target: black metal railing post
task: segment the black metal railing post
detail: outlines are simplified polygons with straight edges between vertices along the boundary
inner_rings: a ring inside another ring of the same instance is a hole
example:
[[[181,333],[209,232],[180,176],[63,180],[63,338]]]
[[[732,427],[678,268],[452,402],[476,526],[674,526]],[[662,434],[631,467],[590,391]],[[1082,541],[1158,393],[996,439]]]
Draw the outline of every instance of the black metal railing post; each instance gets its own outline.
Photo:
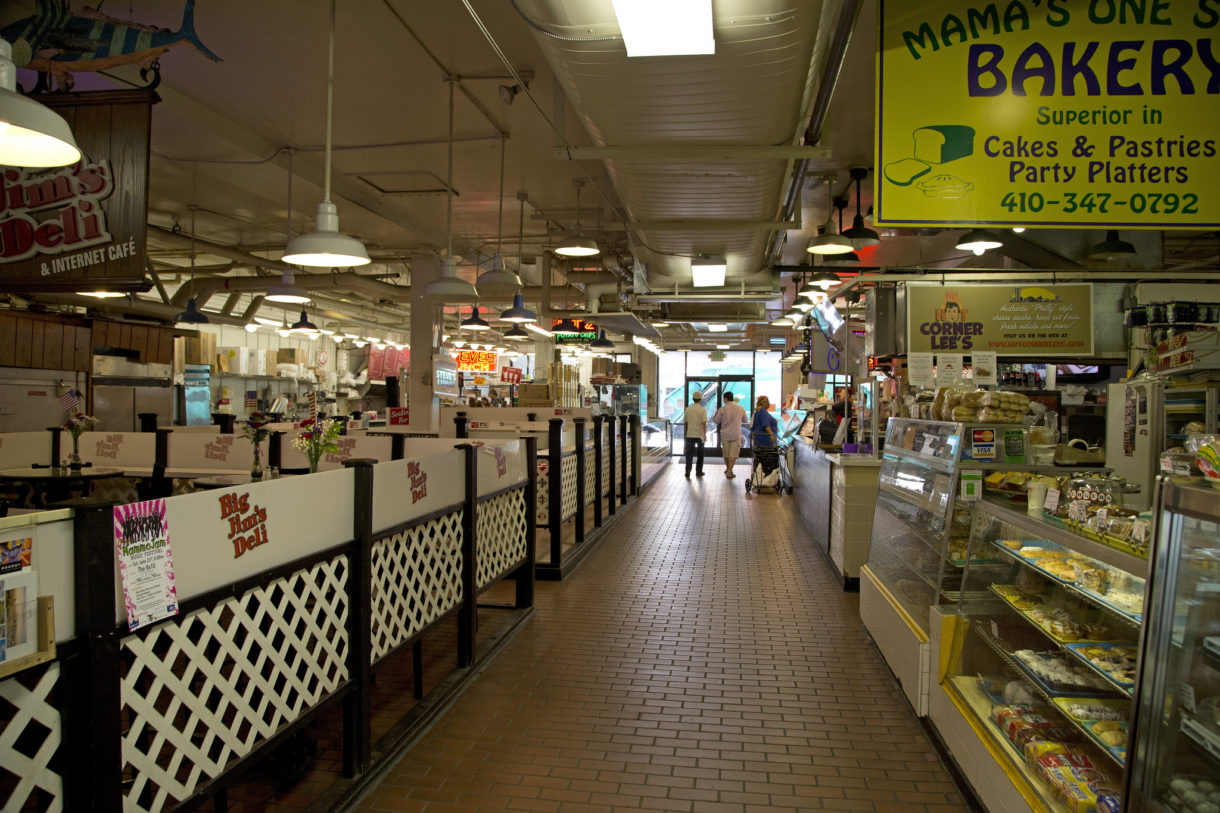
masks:
[[[282,468],[282,443],[285,432],[281,430],[272,431],[268,440],[268,467],[278,470]]]
[[[622,448],[620,466],[620,494],[621,502],[625,504],[630,493],[628,486],[628,466],[630,458],[628,446],[628,437],[629,433],[628,424],[629,420],[627,414],[619,417],[620,440]]]
[[[344,461],[345,466],[353,469],[354,484],[353,543],[349,559],[348,590],[348,673],[353,689],[343,699],[343,776],[349,778],[365,772],[371,763],[372,739],[370,724],[372,712],[371,657],[372,575],[373,493],[374,459],[359,458]]]
[[[613,516],[616,511],[616,492],[615,485],[617,448],[616,439],[616,423],[613,416],[607,416],[606,424],[608,463],[607,490],[607,505],[609,515]]]
[[[639,414],[630,414],[629,419],[630,432],[628,442],[631,448],[630,461],[630,478],[631,492],[632,496],[638,496],[641,464],[640,456],[641,428],[641,420]]]
[[[395,434],[391,436],[391,460],[400,460],[405,458],[405,436],[400,434]]]
[[[154,467],[160,466],[162,473],[168,466],[168,439],[173,430],[168,428],[157,428],[155,431],[155,440]]]
[[[75,633],[81,648],[67,684],[64,742],[71,756],[64,763],[65,809],[118,813],[123,807],[122,775],[121,686],[121,666],[115,607],[115,554],[113,504],[76,507],[74,522],[74,573]]]
[[[526,554],[526,563],[518,572],[516,579],[516,588],[515,605],[519,609],[533,606],[534,600],[537,528],[535,519],[537,499],[537,438],[533,436],[524,437],[526,454],[527,482],[525,493],[525,512],[528,520],[525,524]]]
[[[548,449],[548,526],[550,551],[550,562],[552,566],[559,566],[561,560],[562,510],[562,434],[563,418],[550,418],[549,422]]]
[[[469,418],[465,412],[458,412],[454,419],[456,436],[457,438],[464,439],[469,438]]]
[[[583,543],[585,536],[585,490],[586,464],[584,451],[585,443],[585,429],[586,419],[582,417],[573,418],[575,429],[576,466],[576,504],[574,522],[574,539],[576,544]]]
[[[604,462],[603,457],[603,434],[602,427],[604,416],[596,415],[593,420],[594,465],[595,469],[594,486],[594,527],[600,527],[603,523],[603,496],[602,475]]]
[[[53,427],[46,427],[51,434],[51,439],[50,458],[49,465],[53,467],[57,467],[61,464],[62,444],[62,427],[57,426]]]
[[[463,450],[465,457],[464,509],[463,513],[462,568],[463,602],[458,614],[458,668],[473,666],[477,617],[476,575],[477,529],[477,447],[470,444],[460,444],[456,448]]]

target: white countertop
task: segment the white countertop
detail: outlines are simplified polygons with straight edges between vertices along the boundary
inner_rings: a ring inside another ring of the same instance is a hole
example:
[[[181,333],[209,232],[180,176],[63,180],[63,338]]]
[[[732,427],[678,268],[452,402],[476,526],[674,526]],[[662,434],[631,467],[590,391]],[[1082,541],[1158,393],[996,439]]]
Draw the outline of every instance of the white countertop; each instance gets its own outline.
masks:
[[[826,453],[826,457],[832,464],[846,466],[880,467],[882,460],[879,458],[870,456],[854,454],[830,453]]]

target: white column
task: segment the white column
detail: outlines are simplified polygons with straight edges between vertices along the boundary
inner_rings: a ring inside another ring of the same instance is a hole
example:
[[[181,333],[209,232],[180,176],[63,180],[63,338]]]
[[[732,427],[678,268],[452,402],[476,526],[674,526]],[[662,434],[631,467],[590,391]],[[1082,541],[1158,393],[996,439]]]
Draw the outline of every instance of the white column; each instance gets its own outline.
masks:
[[[421,296],[424,287],[431,281],[441,276],[439,257],[430,253],[417,253],[411,257],[411,277],[412,303],[410,325],[410,372],[406,389],[410,411],[410,427],[412,431],[436,432],[439,421],[439,409],[434,400],[434,374],[432,357],[438,350],[441,322],[442,307],[424,301]]]

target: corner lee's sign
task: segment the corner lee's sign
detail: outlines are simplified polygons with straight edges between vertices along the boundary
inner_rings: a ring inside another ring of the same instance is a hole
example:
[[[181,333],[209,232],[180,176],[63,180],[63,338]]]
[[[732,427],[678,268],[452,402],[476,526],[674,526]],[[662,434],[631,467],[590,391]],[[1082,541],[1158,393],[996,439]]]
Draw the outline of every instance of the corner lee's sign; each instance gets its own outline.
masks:
[[[0,291],[145,290],[144,280],[150,113],[157,96],[148,90],[54,94],[37,99],[67,119],[84,157],[75,165],[48,169],[0,167]]]
[[[1036,0],[997,2],[938,0],[917,3],[881,0],[877,110],[878,152],[875,184],[877,222],[884,225],[1015,225],[1214,228],[1220,223],[1220,49],[1214,37],[1220,28],[1220,5],[1213,0]]]
[[[935,284],[909,284],[907,292],[908,322],[908,353],[927,352],[970,355],[972,351],[993,351],[999,356],[1063,356],[1090,357],[1093,352],[1092,287],[1088,284],[1032,285],[963,285],[948,287]]]

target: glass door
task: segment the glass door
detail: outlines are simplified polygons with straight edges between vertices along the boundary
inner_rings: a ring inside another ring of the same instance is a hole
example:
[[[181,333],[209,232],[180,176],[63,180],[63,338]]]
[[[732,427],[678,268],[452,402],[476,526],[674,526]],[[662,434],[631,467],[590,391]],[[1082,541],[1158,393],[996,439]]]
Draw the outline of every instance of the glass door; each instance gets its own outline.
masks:
[[[719,434],[710,422],[711,418],[724,402],[723,398],[726,392],[732,393],[735,401],[741,405],[749,416],[752,407],[754,386],[752,376],[727,375],[715,377],[688,378],[686,382],[686,405],[692,403],[693,393],[698,392],[702,394],[701,404],[707,411],[709,422],[705,451],[706,456],[720,456],[722,453]],[[674,453],[682,454],[680,442]]]

